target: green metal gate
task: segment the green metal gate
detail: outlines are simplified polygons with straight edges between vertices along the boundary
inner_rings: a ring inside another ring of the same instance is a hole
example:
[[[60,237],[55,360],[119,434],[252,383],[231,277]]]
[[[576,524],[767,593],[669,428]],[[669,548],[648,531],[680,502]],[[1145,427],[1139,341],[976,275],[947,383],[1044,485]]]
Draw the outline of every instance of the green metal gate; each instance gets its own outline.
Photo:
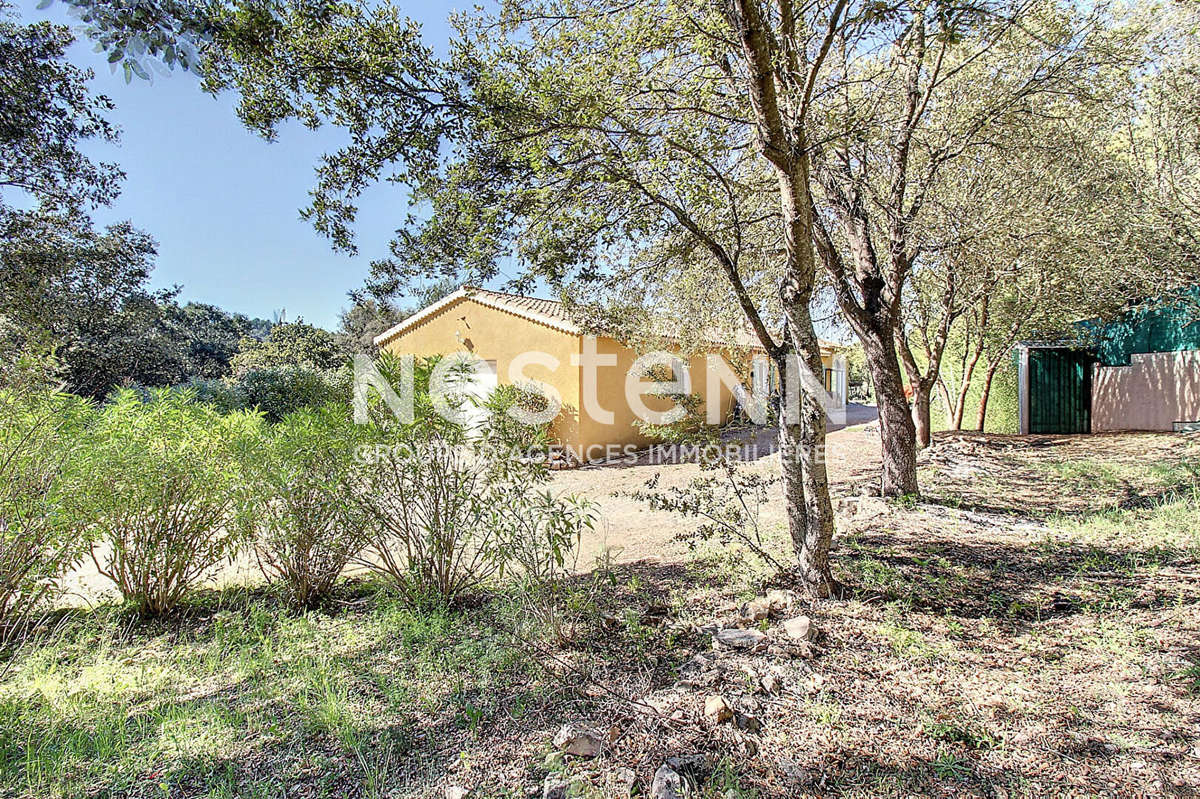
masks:
[[[1028,354],[1029,418],[1029,432],[1035,434],[1073,434],[1090,433],[1091,376],[1095,357],[1087,351],[1045,348],[1030,350]]]

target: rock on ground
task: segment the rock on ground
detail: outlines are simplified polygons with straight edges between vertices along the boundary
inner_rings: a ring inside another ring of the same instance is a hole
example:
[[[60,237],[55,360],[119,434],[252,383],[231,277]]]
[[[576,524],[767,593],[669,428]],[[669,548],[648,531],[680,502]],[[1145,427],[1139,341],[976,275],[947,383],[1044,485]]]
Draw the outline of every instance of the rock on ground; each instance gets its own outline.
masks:
[[[704,712],[706,717],[718,724],[726,722],[733,718],[733,709],[723,697],[718,695],[708,696],[705,702]]]
[[[554,737],[553,745],[563,753],[583,757],[594,757],[600,754],[602,747],[602,742],[600,736],[590,729],[575,724],[565,724]]]
[[[717,644],[731,648],[755,650],[764,645],[767,637],[762,631],[751,629],[727,628],[718,631],[714,637]]]
[[[652,782],[650,795],[651,799],[683,799],[685,795],[684,783],[682,777],[668,765],[664,764],[655,772]]]
[[[810,639],[813,633],[811,619],[807,616],[798,616],[784,622],[783,626],[785,631],[791,639],[805,641]]]

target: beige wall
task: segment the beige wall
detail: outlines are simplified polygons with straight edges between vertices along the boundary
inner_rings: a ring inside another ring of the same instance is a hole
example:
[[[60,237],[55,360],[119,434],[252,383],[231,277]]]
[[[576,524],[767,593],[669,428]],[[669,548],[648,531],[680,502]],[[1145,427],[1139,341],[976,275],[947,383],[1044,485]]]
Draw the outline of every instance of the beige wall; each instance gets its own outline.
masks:
[[[639,432],[635,424],[637,416],[625,398],[625,379],[639,353],[612,338],[598,337],[596,347],[598,356],[615,356],[615,365],[597,367],[597,397],[601,408],[611,412],[614,418],[609,425],[590,418],[586,413],[581,416],[581,431],[580,442],[586,447],[598,447],[609,444],[645,446],[653,442]],[[707,378],[707,359],[703,354],[687,358],[692,393],[698,395],[704,404],[708,401]],[[720,385],[718,398],[722,423],[728,420],[734,408],[733,391]],[[651,411],[668,411],[673,404],[665,398],[644,396],[643,401]],[[740,369],[730,354],[722,353],[736,374]]]
[[[554,372],[539,366],[528,366],[523,370],[526,377],[553,386],[562,397],[563,413],[555,424],[554,433],[562,444],[577,441],[579,437],[578,411],[580,400],[579,369],[571,365],[571,356],[580,352],[580,337],[470,300],[464,297],[383,345],[384,350],[397,354],[413,354],[420,358],[466,351],[484,360],[495,360],[500,384],[510,383],[509,368],[513,359],[522,353],[532,351],[546,352],[559,360],[559,366]]]
[[[1200,421],[1200,350],[1167,353],[1133,354],[1130,366],[1120,367],[1096,366],[1093,376],[1092,409],[1092,432],[1103,432],[1124,430],[1169,431],[1177,421]]]
[[[613,413],[611,425],[590,419],[581,408],[582,370],[571,364],[571,356],[581,354],[582,336],[569,333],[463,298],[383,345],[384,351],[427,357],[465,351],[485,360],[495,360],[500,384],[509,383],[509,365],[515,357],[526,351],[546,352],[559,360],[559,368],[552,372],[542,367],[530,366],[523,371],[527,377],[555,387],[563,398],[564,412],[554,429],[558,442],[590,457],[604,457],[606,445],[643,447],[651,442],[634,427],[635,414],[625,399],[625,375],[639,354],[610,337],[597,338],[597,354],[616,356],[617,365],[597,367],[597,395],[600,407]],[[706,359],[702,355],[689,358],[692,392],[707,400]],[[729,418],[734,404],[732,391],[722,386],[719,398],[723,422]],[[644,397],[645,405],[655,411],[669,410],[670,402],[662,398]],[[736,372],[740,370],[729,354],[724,355]]]

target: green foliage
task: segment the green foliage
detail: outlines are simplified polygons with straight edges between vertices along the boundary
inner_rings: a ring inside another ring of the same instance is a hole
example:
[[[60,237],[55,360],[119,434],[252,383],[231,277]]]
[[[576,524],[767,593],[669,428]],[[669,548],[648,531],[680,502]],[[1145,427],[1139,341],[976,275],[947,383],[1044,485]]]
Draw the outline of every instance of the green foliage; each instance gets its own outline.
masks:
[[[90,415],[90,406],[79,398],[34,385],[10,383],[0,387],[0,641],[6,640],[39,604],[56,596],[59,578],[84,555],[84,545],[63,506],[69,489],[62,477],[76,437]]]
[[[194,378],[186,383],[172,388],[177,391],[188,392],[194,395],[196,402],[212,405],[222,413],[231,413],[235,411],[247,409],[243,394],[234,383],[220,379]],[[270,417],[264,411],[264,416]]]
[[[391,578],[409,603],[450,603],[498,574],[513,570],[538,583],[557,579],[572,560],[580,535],[594,523],[589,504],[536,489],[549,480],[548,464],[534,452],[546,444],[546,425],[526,425],[512,418],[507,411],[524,403],[535,409],[545,398],[529,388],[513,387],[501,391],[489,402],[482,429],[470,430],[437,414],[429,387],[438,358],[414,361],[414,420],[407,424],[397,422],[376,398],[369,407],[377,438],[373,448],[352,473],[355,500],[368,519],[372,538],[364,564]],[[398,387],[403,360],[386,354],[376,364],[381,374]],[[466,400],[447,397],[451,409]]]
[[[212,305],[192,302],[182,306],[169,302],[162,305],[163,318],[181,377],[214,378],[229,376],[232,360],[245,337],[258,338],[262,330],[270,328],[270,323],[261,319],[251,319],[241,314],[231,313]]]
[[[846,349],[847,381],[847,392],[849,401],[868,402],[873,401],[873,390],[871,386],[864,349],[861,344],[856,344]]]
[[[265,341],[248,336],[242,339],[237,353],[230,362],[235,378],[242,378],[253,370],[301,367],[318,370],[332,369],[340,365],[343,360],[332,333],[297,320],[297,322],[273,325]]]
[[[784,566],[768,551],[759,519],[761,509],[771,497],[772,486],[779,481],[749,470],[737,461],[722,454],[701,460],[701,474],[682,486],[660,486],[661,474],[657,472],[642,488],[630,493],[631,498],[645,503],[653,509],[673,512],[698,519],[699,523],[694,529],[681,531],[676,537],[694,551],[702,544],[715,541],[724,548],[736,542],[778,571]]]
[[[984,426],[987,432],[1014,434],[1019,432],[1019,412],[1017,386],[1017,372],[1013,358],[1006,358],[996,372],[990,388]],[[974,376],[966,397],[964,417],[964,429],[976,428],[978,410],[984,386],[984,376],[979,369]],[[942,392],[935,390],[931,408],[931,422],[933,430],[948,430],[952,428],[952,419],[947,410]],[[942,378],[955,392],[961,379],[959,367],[954,356],[957,352],[958,342],[951,342],[948,351],[949,356],[942,366]]]
[[[257,506],[258,536],[255,544],[259,564],[268,581],[281,584],[293,605],[306,608],[326,598],[346,565],[366,541],[366,521],[357,505],[348,496],[349,473],[356,466],[357,446],[365,440],[364,431],[350,422],[346,406],[327,406],[294,412],[269,429],[249,467]]]
[[[500,384],[484,401],[483,406],[486,413],[486,424],[483,430],[491,443],[497,446],[510,448],[515,452],[525,452],[531,457],[544,457],[550,442],[552,421],[534,423],[530,420],[546,413],[550,407],[549,400],[537,384]]]
[[[419,424],[398,428],[356,472],[355,499],[371,521],[371,555],[364,562],[392,579],[408,602],[451,603],[502,570],[509,558],[549,555],[552,559],[564,558],[564,538],[578,535],[583,516],[572,507],[530,489],[544,479],[545,464],[516,459],[456,430]],[[536,541],[525,541],[525,535],[536,536]]]
[[[404,312],[387,302],[382,302],[373,298],[367,298],[354,303],[352,307],[341,312],[339,328],[334,335],[337,348],[343,356],[348,358],[358,354],[377,354],[374,338],[400,322],[405,316]]]
[[[356,354],[377,354],[374,338],[409,317],[453,292],[459,287],[456,279],[446,278],[427,285],[409,288],[407,292],[408,302],[402,307],[389,300],[354,295],[355,301],[352,307],[342,311],[338,330],[335,334],[337,345],[343,357],[351,357]]]
[[[243,546],[251,529],[253,502],[244,477],[247,458],[254,457],[262,425],[258,415],[242,412],[223,414],[186,393],[155,389],[146,401],[132,390],[119,390],[103,408],[81,443],[73,467],[71,506],[76,523],[91,539],[92,556],[100,573],[112,580],[124,597],[144,613],[157,614],[171,610],[190,588]]]
[[[231,394],[213,390],[208,393],[220,406],[232,399],[236,401],[235,407],[243,409],[258,409],[268,421],[277,422],[296,410],[315,408],[331,403],[347,403],[350,394],[348,383],[340,373],[320,370],[305,365],[252,368],[231,384]]]
[[[72,391],[95,398],[103,397],[115,386],[128,383],[157,386],[179,383],[192,378],[215,378],[230,374],[230,363],[240,341],[263,323],[204,304],[177,304],[175,291],[151,291],[148,286],[157,247],[151,238],[124,222],[97,233],[84,218],[16,212],[0,217],[0,315],[10,320],[0,337],[12,349],[54,349],[63,366],[63,376]]]
[[[650,369],[645,378],[653,381],[659,386],[646,392],[646,396],[670,401],[678,417],[674,422],[652,423],[639,418],[633,424],[642,434],[653,440],[674,444],[703,447],[718,442],[718,429],[707,422],[703,401],[699,395],[677,390],[673,387],[675,376],[671,369],[662,364],[657,364]]]
[[[8,192],[18,192],[32,199],[45,210],[74,215],[96,205],[109,203],[116,195],[122,174],[115,164],[92,162],[79,147],[87,141],[115,142],[118,132],[104,117],[114,106],[107,97],[91,94],[87,84],[93,74],[69,64],[64,56],[74,40],[69,27],[42,22],[24,26],[11,20],[11,4],[3,1],[0,5],[0,105],[4,110],[4,122],[0,129],[0,193],[0,218],[10,212]]]

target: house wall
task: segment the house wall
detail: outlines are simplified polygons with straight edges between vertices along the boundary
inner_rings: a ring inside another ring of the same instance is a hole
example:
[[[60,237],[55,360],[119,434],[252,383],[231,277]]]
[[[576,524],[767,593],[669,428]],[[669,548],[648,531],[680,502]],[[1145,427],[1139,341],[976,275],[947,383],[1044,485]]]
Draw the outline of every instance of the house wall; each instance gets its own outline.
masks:
[[[615,357],[615,365],[597,367],[597,396],[600,408],[612,412],[612,423],[605,423],[592,418],[586,413],[582,415],[580,441],[584,446],[595,450],[595,457],[603,457],[602,448],[610,444],[644,447],[654,442],[638,431],[636,413],[626,400],[625,393],[626,376],[640,353],[609,337],[598,337],[596,345],[597,355]],[[685,358],[691,385],[691,393],[700,397],[705,408],[708,401],[708,365],[706,356],[702,354]],[[721,410],[721,423],[728,421],[734,409],[734,394],[730,388],[720,385],[715,400]],[[745,356],[728,353],[722,353],[736,375],[745,372],[743,379],[749,385],[749,363]],[[668,411],[673,405],[667,398],[643,396],[643,402],[651,411]],[[585,461],[589,454],[585,451]]]
[[[578,442],[580,435],[578,413],[580,402],[579,368],[571,365],[571,357],[580,353],[580,337],[473,301],[464,297],[383,345],[382,349],[395,354],[411,354],[421,357],[467,352],[481,359],[496,361],[499,384],[512,384],[509,374],[511,362],[520,354],[531,351],[544,352],[558,359],[559,365],[555,371],[539,366],[528,365],[523,370],[525,377],[554,387],[562,397],[563,411],[553,428],[554,435],[563,444]]]
[[[1132,355],[1130,366],[1096,366],[1093,377],[1092,408],[1092,431],[1099,432],[1126,430],[1153,431],[1171,431],[1175,422],[1200,420],[1200,350],[1183,351]]]
[[[610,337],[597,337],[596,354],[616,357],[615,365],[597,367],[597,397],[600,408],[613,412],[611,424],[591,419],[582,405],[582,370],[571,363],[571,358],[582,353],[583,340],[580,335],[563,331],[464,297],[384,344],[382,349],[397,354],[411,354],[421,357],[468,352],[483,360],[495,360],[500,385],[511,383],[509,368],[514,358],[527,351],[546,352],[559,360],[559,367],[554,371],[538,366],[526,366],[525,377],[553,386],[563,398],[563,413],[552,429],[558,442],[586,460],[608,456],[608,445],[642,447],[653,443],[635,427],[636,415],[625,399],[625,378],[639,353]],[[692,392],[707,402],[707,362],[704,354],[687,358]],[[723,354],[732,369],[749,384],[749,355],[727,352]],[[735,407],[733,390],[721,385],[717,396],[723,422],[728,421]],[[642,399],[649,409],[663,412],[672,406],[668,399],[646,396]],[[827,368],[833,366],[832,356],[825,359]]]

